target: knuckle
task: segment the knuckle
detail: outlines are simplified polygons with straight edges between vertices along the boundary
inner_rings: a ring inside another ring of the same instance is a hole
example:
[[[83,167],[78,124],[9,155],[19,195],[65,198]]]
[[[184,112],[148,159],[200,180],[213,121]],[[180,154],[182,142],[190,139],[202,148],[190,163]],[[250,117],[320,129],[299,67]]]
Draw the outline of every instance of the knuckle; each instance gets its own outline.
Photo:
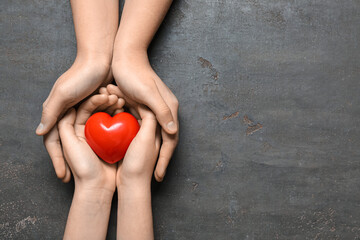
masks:
[[[171,106],[175,109],[177,110],[179,107],[179,102],[177,98],[175,97],[173,98],[172,98],[171,102]]]
[[[48,105],[43,105],[42,110],[42,116],[44,116],[48,117],[50,113],[50,111],[49,107],[46,106]]]
[[[165,104],[162,104],[158,105],[158,109],[159,113],[163,114],[164,115],[171,115],[171,112],[169,107],[164,103]]]
[[[57,85],[54,90],[55,94],[61,97],[67,99],[68,97],[69,99],[71,95],[71,91],[69,91],[68,87],[64,84],[59,84],[61,85]]]
[[[177,146],[179,139],[179,137],[177,133],[176,135],[172,135],[168,137],[164,137],[163,140],[163,144],[169,147],[170,148],[175,148]]]

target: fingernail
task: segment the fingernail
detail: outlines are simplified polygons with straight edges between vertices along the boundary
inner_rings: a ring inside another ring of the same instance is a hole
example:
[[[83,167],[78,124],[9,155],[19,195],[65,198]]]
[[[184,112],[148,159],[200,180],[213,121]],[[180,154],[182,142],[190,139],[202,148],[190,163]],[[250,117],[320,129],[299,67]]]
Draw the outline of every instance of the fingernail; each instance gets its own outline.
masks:
[[[37,128],[36,131],[36,132],[41,131],[44,127],[45,126],[41,123],[40,123]]]
[[[176,131],[177,130],[176,127],[175,123],[172,121],[167,124],[167,128],[171,131]]]

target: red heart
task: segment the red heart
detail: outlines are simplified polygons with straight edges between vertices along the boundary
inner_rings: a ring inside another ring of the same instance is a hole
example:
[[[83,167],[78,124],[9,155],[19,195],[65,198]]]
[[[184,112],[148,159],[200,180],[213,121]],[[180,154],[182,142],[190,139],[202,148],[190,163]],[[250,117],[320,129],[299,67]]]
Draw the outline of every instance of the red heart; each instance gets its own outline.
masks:
[[[98,156],[103,160],[109,163],[115,163],[119,161],[124,157],[128,147],[133,139],[136,135],[140,128],[138,122],[135,117],[128,113],[124,112],[119,113],[112,117],[108,114],[103,112],[98,112],[91,116],[87,121],[85,127],[85,138],[89,145]]]

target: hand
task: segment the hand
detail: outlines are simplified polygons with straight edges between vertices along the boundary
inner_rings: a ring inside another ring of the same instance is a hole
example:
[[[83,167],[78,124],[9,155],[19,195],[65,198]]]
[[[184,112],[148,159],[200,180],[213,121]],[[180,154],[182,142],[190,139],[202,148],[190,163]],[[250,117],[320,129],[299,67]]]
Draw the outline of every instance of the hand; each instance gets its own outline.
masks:
[[[150,186],[151,179],[159,151],[161,138],[160,133],[160,129],[154,114],[145,106],[142,105],[137,108],[141,120],[139,120],[141,126],[139,131],[129,146],[123,161],[119,162],[118,167],[116,180],[117,186],[122,185],[130,185],[134,184],[139,185]]]
[[[115,185],[116,165],[111,165],[99,159],[86,142],[84,132],[85,124],[87,120],[95,110],[108,112],[110,114],[121,112],[125,102],[114,95],[108,95],[100,94],[91,97],[80,106],[77,112],[73,109],[69,110],[62,120],[60,120],[58,126],[65,158],[74,176],[76,186],[86,186],[86,188],[105,189],[114,192],[115,190]]]
[[[95,110],[101,111],[105,111],[111,115],[123,111],[124,99],[119,99],[114,95],[105,95],[101,94],[92,96],[80,106],[77,112],[71,108],[58,124],[61,139],[66,160],[70,167],[75,179],[75,190],[64,234],[64,239],[105,239],[107,231],[112,199],[115,190],[116,176],[116,164],[111,165],[99,159],[86,142],[84,131],[86,121]]]
[[[147,49],[151,41],[167,12],[172,2],[171,0],[162,1],[154,0],[134,0],[130,1],[125,1],[120,24],[115,40],[112,64],[111,68],[118,86],[126,96],[126,102],[130,100],[148,107],[155,113],[156,118],[162,127],[162,135],[163,143],[161,147],[160,154],[154,174],[157,181],[162,181],[165,175],[165,172],[178,141],[178,131],[179,127],[178,116],[178,100],[170,90],[161,80],[153,70],[150,65],[147,54]]]
[[[153,231],[152,213],[151,206],[151,179],[160,146],[160,133],[157,121],[153,113],[146,107],[142,105],[137,107],[138,112],[141,118],[141,126],[138,133],[131,143],[123,160],[118,164],[117,177],[116,177],[118,193],[118,204],[117,239],[149,240],[154,238]]]
[[[44,135],[44,144],[52,160],[56,174],[60,178],[65,182],[68,181],[69,169],[64,160],[58,134],[56,123],[67,110],[91,94],[102,84],[109,83],[112,79],[112,75],[110,71],[110,66],[112,58],[113,46],[116,33],[118,26],[118,11],[119,1],[115,0],[104,1],[92,0],[70,0],[73,16],[77,45],[77,55],[74,63],[69,70],[64,73],[55,83],[48,97],[43,104],[43,109],[41,121],[36,131],[37,135]]]
[[[55,125],[59,118],[71,107],[95,91],[104,80],[109,73],[109,69],[104,65],[99,64],[95,62],[75,63],[72,67],[59,78],[54,85],[48,97],[44,103],[41,122],[36,131],[37,135],[44,135],[44,144],[52,160],[54,167],[57,176],[65,182],[69,181],[69,169],[64,160],[59,138],[58,127]]]
[[[131,100],[128,101],[128,103],[125,95],[125,102],[133,116],[134,116],[138,119],[140,126],[140,130],[129,146],[123,160],[118,164],[117,179],[117,184],[120,184],[122,178],[131,179],[137,178],[143,180],[143,182],[150,182],[159,151],[161,139],[160,130],[160,126],[158,126],[155,116],[150,109]],[[124,95],[115,85],[109,84],[106,88],[102,88],[98,91],[102,94],[110,96],[115,95],[122,99]],[[121,173],[125,167],[124,173]]]
[[[162,181],[165,175],[167,167],[178,142],[179,134],[178,128],[179,124],[178,119],[178,102],[175,96],[165,84],[161,80],[152,69],[147,60],[142,64],[140,60],[130,59],[119,65],[119,62],[113,63],[112,67],[115,79],[120,88],[113,85],[107,85],[109,93],[124,97],[127,104],[134,107],[140,103],[149,107],[156,115],[156,117],[162,127],[161,131],[162,139],[162,143],[156,168],[154,172],[155,179],[160,182]],[[170,121],[174,121],[177,126],[175,132],[169,133],[169,130],[166,124]]]

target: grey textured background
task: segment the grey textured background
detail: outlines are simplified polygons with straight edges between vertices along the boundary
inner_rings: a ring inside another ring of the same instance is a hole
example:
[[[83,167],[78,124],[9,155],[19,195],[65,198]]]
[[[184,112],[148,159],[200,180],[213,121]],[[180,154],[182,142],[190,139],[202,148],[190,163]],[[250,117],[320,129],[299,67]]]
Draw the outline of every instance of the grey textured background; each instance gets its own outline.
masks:
[[[360,50],[360,0],[354,0],[182,0],[174,3],[150,49],[151,62],[159,75],[180,100],[181,137],[179,145],[163,183],[153,185],[153,208],[156,239],[360,239]],[[69,1],[7,0],[0,2],[1,53],[0,62],[1,75],[0,182],[0,239],[61,239],[73,193],[73,184],[63,184],[56,177],[50,160],[40,138],[33,133],[40,119],[41,106],[56,79],[71,65],[77,52]],[[108,239],[115,239],[116,223],[114,206],[110,223]]]

